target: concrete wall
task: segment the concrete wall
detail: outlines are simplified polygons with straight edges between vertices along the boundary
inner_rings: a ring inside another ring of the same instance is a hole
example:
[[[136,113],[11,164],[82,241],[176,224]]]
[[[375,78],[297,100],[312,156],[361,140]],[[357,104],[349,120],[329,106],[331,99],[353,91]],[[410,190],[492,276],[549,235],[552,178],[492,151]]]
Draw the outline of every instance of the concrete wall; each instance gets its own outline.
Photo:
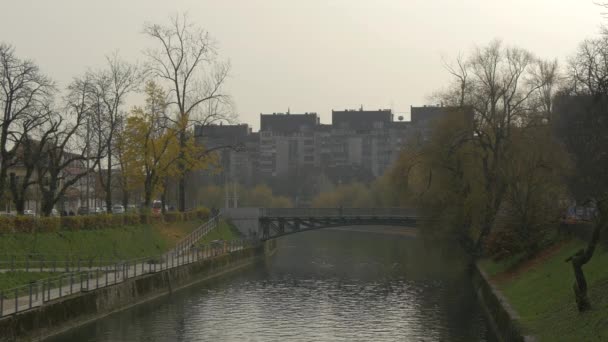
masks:
[[[488,277],[478,264],[474,264],[472,268],[472,281],[479,301],[484,310],[487,319],[495,335],[499,341],[514,342],[532,342],[536,339],[531,336],[527,336],[519,321],[519,317],[515,310],[510,305],[502,294],[496,287],[491,284]]]
[[[0,319],[0,341],[23,341],[40,340],[47,337],[95,320],[112,313],[129,307],[170,293],[174,291],[246,266],[252,263],[256,258],[272,251],[275,246],[268,244],[262,246],[239,251],[233,253],[167,270],[130,279],[115,285],[63,298],[18,314]]]

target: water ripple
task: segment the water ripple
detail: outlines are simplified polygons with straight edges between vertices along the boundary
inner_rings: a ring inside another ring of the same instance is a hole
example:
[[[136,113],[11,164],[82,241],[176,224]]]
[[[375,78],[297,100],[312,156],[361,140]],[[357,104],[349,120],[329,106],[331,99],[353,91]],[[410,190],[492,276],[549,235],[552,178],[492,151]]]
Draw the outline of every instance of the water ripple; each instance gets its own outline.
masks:
[[[295,341],[486,341],[487,330],[469,285],[462,273],[445,271],[453,268],[454,256],[442,249],[439,254],[418,246],[411,240],[383,239],[370,243],[368,238],[357,239],[355,234],[346,244],[333,232],[329,234],[291,238],[281,246],[275,258],[239,275],[226,278],[213,285],[203,285],[179,292],[162,300],[133,308],[58,337],[58,341]],[[318,245],[319,236],[323,237],[324,244]]]

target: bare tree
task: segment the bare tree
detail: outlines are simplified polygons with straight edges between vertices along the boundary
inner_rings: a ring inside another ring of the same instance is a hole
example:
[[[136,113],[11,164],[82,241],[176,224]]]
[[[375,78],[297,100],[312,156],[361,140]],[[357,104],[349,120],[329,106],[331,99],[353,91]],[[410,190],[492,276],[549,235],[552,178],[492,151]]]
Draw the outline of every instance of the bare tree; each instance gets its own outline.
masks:
[[[88,77],[93,80],[94,90],[91,95],[94,100],[94,104],[93,108],[94,112],[93,120],[95,129],[95,133],[99,141],[104,143],[106,151],[106,168],[104,171],[101,163],[98,163],[99,173],[102,186],[105,191],[106,210],[111,213],[112,207],[112,193],[113,187],[112,178],[112,174],[114,166],[113,161],[113,157],[115,154],[115,136],[120,124],[124,121],[125,112],[121,110],[124,104],[125,98],[139,86],[142,75],[136,65],[128,63],[122,60],[115,54],[107,58],[107,68],[96,72],[91,72]]]
[[[101,161],[107,151],[104,144],[98,144],[86,139],[87,120],[92,115],[95,104],[91,96],[95,91],[95,80],[86,76],[74,80],[68,88],[65,107],[62,113],[52,112],[46,126],[45,134],[47,134],[45,152],[37,163],[37,179],[42,195],[42,214],[48,216],[57,202],[63,198],[67,190],[71,188],[81,178],[89,175]]]
[[[0,99],[0,105],[3,115],[0,124],[0,156],[1,160],[0,167],[0,197],[4,195],[8,171],[14,164],[17,151],[16,146],[24,136],[24,129],[32,128],[32,124],[38,120],[34,119],[39,113],[38,109],[47,105],[55,89],[53,81],[40,72],[39,68],[34,62],[18,58],[15,54],[13,47],[4,43],[0,43]]]
[[[45,129],[49,121],[50,115],[52,108],[44,106],[38,114],[28,119],[22,121],[21,137],[14,145],[14,160],[10,162],[12,166],[22,169],[23,173],[18,175],[13,172],[10,173],[9,184],[10,189],[17,213],[21,215],[24,211],[26,201],[31,194],[31,187],[37,183],[35,172],[38,163],[43,156],[47,145],[47,140],[49,136],[53,131],[54,127],[51,126],[50,129]]]
[[[185,147],[187,143],[189,132],[194,124],[200,123],[209,124],[230,119],[230,114],[220,110],[208,111],[204,104],[212,103],[211,107],[229,105],[229,96],[224,92],[223,87],[228,76],[231,64],[218,60],[215,43],[205,30],[190,23],[186,15],[171,17],[169,25],[147,24],[144,29],[144,33],[155,41],[159,48],[145,52],[150,61],[150,71],[154,76],[159,78],[168,85],[170,101],[166,104],[176,108],[175,124],[178,129],[178,136],[180,147],[178,191],[179,195],[178,207],[180,211],[184,211],[186,206],[186,190],[185,179],[188,169],[186,164]]]

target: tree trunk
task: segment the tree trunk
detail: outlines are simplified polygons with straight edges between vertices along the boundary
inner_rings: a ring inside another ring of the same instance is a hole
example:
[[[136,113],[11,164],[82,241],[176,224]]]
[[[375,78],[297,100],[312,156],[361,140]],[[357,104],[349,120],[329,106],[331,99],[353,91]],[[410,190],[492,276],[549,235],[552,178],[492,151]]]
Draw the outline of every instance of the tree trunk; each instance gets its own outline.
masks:
[[[582,267],[589,262],[593,255],[596,247],[599,241],[601,231],[606,222],[602,206],[598,204],[599,218],[594,227],[593,232],[586,249],[582,249],[572,256],[565,260],[567,262],[571,262],[572,264],[575,280],[573,287],[576,302],[579,312],[583,312],[589,310],[591,306],[587,293],[588,288],[586,279]]]
[[[181,131],[179,136],[180,142],[180,149],[178,163],[179,170],[178,189],[178,210],[181,212],[185,212],[186,200],[185,194],[186,184],[186,179],[185,150],[187,139],[185,131]]]
[[[107,174],[107,179],[105,192],[106,192],[105,196],[106,210],[107,213],[111,213],[112,207],[112,170],[111,153],[108,153]]]
[[[127,190],[125,189],[123,189],[122,198],[122,204],[125,210],[128,206],[129,202],[129,194]]]
[[[146,188],[144,191],[144,205],[147,209],[151,208],[152,192],[150,191],[152,190],[147,187]]]
[[[165,186],[161,195],[161,213],[164,214],[166,213],[165,204],[166,206],[166,186]]]

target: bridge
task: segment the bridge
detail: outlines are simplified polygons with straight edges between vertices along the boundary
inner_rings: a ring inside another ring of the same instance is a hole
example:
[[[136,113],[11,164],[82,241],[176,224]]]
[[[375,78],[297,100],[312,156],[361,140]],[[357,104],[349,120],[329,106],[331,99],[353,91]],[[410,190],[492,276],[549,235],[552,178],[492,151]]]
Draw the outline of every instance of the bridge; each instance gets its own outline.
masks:
[[[312,230],[335,227],[365,225],[372,225],[416,227],[417,223],[421,218],[417,215],[415,210],[404,208],[260,208],[259,213],[259,231],[261,240],[268,240],[295,233]]]

